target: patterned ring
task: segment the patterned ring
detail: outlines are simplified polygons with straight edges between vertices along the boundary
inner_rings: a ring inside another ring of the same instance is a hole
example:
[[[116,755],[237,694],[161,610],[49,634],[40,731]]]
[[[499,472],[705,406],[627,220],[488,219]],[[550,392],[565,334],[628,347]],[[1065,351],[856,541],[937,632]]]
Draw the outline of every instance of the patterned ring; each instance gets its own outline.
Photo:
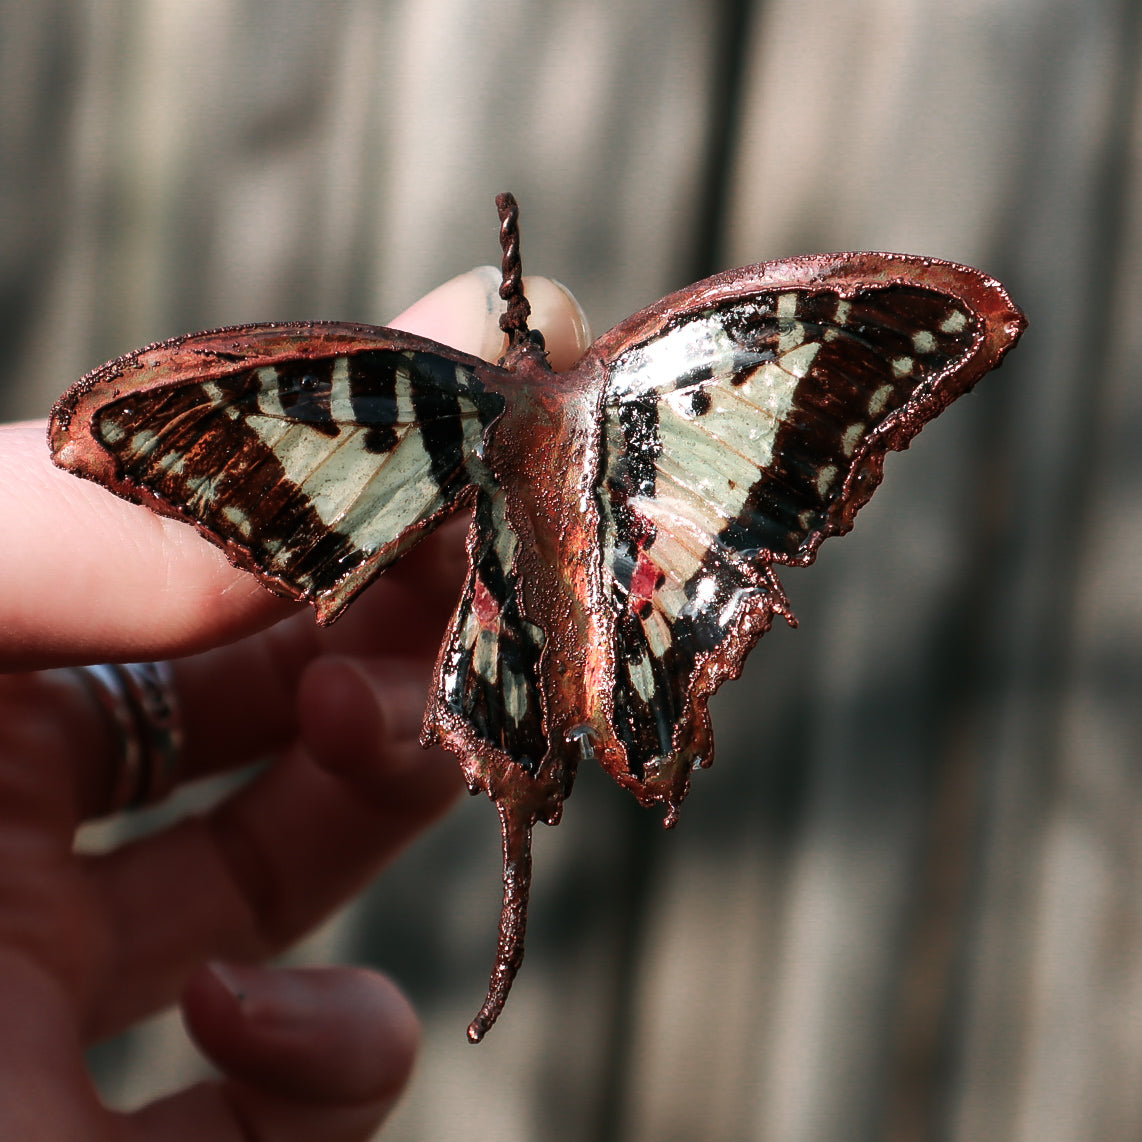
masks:
[[[156,802],[166,796],[177,782],[178,764],[183,738],[179,709],[173,687],[173,675],[169,662],[123,664],[95,664],[76,668],[76,672],[105,713],[116,735],[118,748],[110,783],[108,813]]]

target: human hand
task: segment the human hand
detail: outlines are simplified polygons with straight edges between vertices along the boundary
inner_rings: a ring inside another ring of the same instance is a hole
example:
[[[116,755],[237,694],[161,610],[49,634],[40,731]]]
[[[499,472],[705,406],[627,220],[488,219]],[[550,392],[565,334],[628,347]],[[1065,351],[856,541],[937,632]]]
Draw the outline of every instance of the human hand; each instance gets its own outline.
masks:
[[[7,493],[0,508],[0,631],[0,692],[0,1137],[27,1140],[333,1140],[369,1138],[406,1081],[417,1043],[416,1017],[391,982],[360,969],[282,970],[258,966],[345,900],[450,803],[461,784],[455,759],[417,746],[419,719],[443,626],[463,575],[462,526],[447,526],[394,567],[329,631],[262,589],[195,533],[52,468],[39,424],[0,428],[0,476]],[[218,807],[106,854],[76,854],[75,829],[108,810],[120,757],[115,730],[71,664],[174,658],[174,685],[186,732],[179,758],[180,782],[234,769],[266,756],[274,762]],[[179,999],[190,1031],[223,1075],[124,1116],[102,1107],[83,1068],[82,1048]],[[470,352],[495,357],[499,336],[487,297],[499,279],[478,274],[453,280],[393,323]],[[585,328],[567,295],[536,282],[528,290],[557,367],[585,349]]]

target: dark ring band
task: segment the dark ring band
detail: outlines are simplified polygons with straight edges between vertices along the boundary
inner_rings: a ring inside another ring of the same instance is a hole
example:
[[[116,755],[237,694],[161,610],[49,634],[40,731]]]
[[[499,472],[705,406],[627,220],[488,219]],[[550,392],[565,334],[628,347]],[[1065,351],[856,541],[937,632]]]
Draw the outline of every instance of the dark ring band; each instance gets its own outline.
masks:
[[[109,794],[108,812],[112,813],[161,800],[176,785],[183,735],[170,664],[165,662],[123,664],[97,664],[77,668],[77,673],[105,713],[116,734],[118,747]]]

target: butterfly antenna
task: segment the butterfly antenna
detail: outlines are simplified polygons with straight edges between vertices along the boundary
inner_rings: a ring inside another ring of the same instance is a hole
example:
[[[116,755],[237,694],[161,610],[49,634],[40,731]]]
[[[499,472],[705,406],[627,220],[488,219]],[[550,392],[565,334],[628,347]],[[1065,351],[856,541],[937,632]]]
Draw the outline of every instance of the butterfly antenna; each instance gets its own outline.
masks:
[[[500,221],[500,242],[502,250],[502,281],[499,291],[500,298],[508,303],[507,312],[500,317],[500,328],[509,336],[509,346],[514,346],[526,340],[528,336],[527,320],[532,310],[524,295],[522,279],[522,264],[520,255],[519,210],[518,204],[511,192],[497,194],[496,203]]]
[[[531,857],[533,816],[509,804],[498,803],[503,842],[503,899],[497,950],[487,994],[481,1009],[468,1027],[467,1035],[470,1042],[479,1043],[501,1013],[523,958],[532,865]]]

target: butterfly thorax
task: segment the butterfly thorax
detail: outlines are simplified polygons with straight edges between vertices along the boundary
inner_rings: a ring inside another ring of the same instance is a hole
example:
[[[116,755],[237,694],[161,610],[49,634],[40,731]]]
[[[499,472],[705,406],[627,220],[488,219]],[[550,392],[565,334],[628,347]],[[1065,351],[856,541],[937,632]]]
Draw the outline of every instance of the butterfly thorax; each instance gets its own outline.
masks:
[[[600,666],[600,648],[606,645],[605,616],[598,604],[598,507],[593,491],[598,471],[596,416],[597,395],[579,372],[553,373],[541,349],[526,342],[511,349],[499,368],[478,375],[488,391],[504,398],[504,411],[491,427],[483,458],[486,470],[469,539],[473,568],[448,634],[452,650],[438,674],[437,696],[426,723],[432,738],[467,747],[465,770],[470,786],[501,800],[508,788],[534,818],[556,821],[581,759],[594,756],[592,695]],[[489,690],[503,695],[505,716],[499,717],[484,701]]]

